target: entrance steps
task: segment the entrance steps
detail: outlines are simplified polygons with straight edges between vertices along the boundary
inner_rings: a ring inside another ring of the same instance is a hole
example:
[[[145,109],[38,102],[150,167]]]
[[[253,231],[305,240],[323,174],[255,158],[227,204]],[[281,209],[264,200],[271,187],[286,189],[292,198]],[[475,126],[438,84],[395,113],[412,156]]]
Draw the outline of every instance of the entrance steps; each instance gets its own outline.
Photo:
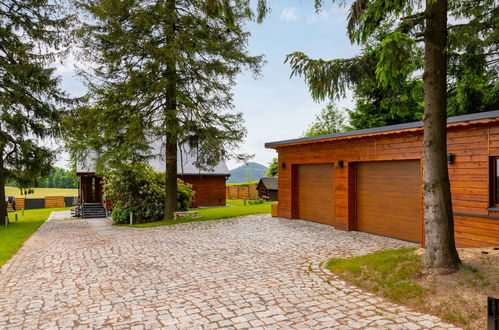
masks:
[[[82,210],[82,218],[86,219],[87,218],[105,218],[106,216],[106,211],[102,205],[101,203],[83,203]]]

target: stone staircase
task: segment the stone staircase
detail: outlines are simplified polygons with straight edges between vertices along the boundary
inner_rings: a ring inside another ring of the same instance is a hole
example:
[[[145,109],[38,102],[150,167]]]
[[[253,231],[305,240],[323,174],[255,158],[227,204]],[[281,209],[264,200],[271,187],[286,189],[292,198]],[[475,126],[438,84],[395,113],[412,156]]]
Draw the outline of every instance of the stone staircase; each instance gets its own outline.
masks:
[[[82,209],[82,218],[105,218],[106,216],[106,212],[104,208],[101,203],[84,203]]]

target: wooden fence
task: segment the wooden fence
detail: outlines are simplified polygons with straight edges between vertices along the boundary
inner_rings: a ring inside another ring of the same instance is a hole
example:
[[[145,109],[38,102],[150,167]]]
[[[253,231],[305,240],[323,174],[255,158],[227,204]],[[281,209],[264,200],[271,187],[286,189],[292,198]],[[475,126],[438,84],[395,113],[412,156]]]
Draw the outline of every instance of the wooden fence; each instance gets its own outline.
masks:
[[[46,196],[45,199],[45,208],[61,208],[65,206],[64,196]]]
[[[246,186],[226,186],[226,193],[227,199],[258,199],[258,192],[256,189],[257,185],[250,185]]]
[[[16,198],[15,201],[17,210],[25,208],[25,199],[23,198]],[[8,210],[12,210],[12,205],[11,207],[10,203],[7,203],[7,208]]]
[[[74,206],[74,198],[77,196],[47,196],[44,198],[27,198],[29,199],[21,198],[15,198],[15,202],[16,210],[27,209],[52,208],[62,208],[68,206]],[[7,209],[12,211],[12,206],[7,202]]]

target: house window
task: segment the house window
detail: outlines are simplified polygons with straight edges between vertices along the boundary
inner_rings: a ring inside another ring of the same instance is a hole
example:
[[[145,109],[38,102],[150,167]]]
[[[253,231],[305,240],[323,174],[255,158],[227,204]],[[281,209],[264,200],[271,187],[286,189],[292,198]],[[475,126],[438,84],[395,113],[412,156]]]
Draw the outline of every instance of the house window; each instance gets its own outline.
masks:
[[[499,207],[499,157],[493,157],[491,161],[492,165],[491,167],[492,171],[491,176],[491,193],[492,205],[496,207]]]

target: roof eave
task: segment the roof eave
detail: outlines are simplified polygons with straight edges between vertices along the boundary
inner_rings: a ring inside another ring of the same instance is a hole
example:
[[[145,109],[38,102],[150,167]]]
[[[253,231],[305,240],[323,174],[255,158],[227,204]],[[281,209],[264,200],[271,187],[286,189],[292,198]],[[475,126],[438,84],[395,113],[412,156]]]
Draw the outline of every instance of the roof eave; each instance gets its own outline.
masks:
[[[423,122],[421,121],[409,123],[393,125],[381,127],[365,129],[319,136],[294,139],[265,143],[265,147],[273,149],[292,145],[303,144],[332,141],[380,135],[403,133],[423,130]],[[449,117],[447,121],[448,127],[492,122],[499,121],[499,110],[460,116]]]

